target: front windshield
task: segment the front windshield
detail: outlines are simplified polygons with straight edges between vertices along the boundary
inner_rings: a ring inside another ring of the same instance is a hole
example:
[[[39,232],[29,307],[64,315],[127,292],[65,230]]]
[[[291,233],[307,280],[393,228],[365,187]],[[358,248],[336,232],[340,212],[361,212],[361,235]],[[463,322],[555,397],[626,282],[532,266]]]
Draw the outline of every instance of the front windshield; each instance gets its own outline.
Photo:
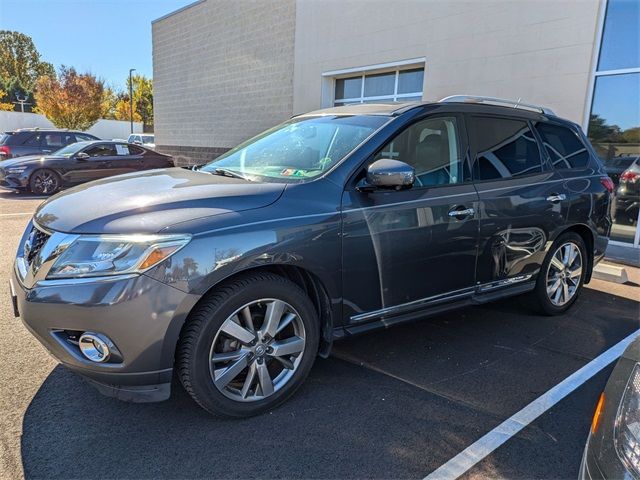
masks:
[[[91,142],[78,142],[76,143],[70,144],[58,150],[53,153],[54,156],[60,156],[69,157],[73,155],[81,150]]]
[[[259,135],[236,147],[203,167],[202,171],[213,172],[220,169],[251,179],[256,178],[268,181],[293,182],[307,180],[320,175],[342,160],[364,140],[389,120],[388,116],[358,115],[356,116],[326,116],[298,118],[277,126]]]

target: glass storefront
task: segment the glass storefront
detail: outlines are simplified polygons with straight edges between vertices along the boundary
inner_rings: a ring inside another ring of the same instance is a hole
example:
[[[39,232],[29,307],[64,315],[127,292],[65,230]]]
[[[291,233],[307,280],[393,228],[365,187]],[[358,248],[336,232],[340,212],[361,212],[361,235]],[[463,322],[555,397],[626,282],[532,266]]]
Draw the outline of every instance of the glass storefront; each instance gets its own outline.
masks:
[[[616,187],[614,210],[614,224],[611,240],[637,245],[639,235],[637,235],[640,200],[640,2],[636,0],[608,0],[607,2],[593,91],[592,101],[588,127],[588,135],[596,150],[604,162],[608,174],[613,180]]]

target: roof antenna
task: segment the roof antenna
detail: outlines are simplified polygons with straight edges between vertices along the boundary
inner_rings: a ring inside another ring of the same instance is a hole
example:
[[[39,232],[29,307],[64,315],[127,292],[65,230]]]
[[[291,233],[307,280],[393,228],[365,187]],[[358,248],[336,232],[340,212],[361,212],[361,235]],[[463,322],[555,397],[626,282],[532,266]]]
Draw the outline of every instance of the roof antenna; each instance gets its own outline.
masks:
[[[518,97],[518,99],[515,105],[514,106],[515,109],[517,109],[521,101],[521,97]]]

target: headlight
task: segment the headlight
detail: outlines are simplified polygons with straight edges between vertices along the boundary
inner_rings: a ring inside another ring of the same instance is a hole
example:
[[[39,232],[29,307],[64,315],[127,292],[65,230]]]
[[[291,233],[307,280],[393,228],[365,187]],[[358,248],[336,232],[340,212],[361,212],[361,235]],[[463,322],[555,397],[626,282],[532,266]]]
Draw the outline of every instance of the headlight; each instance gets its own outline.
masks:
[[[28,168],[25,166],[21,167],[10,167],[5,169],[6,174],[22,174]]]
[[[635,475],[640,477],[640,364],[636,364],[627,385],[618,411],[618,415],[616,420],[615,437],[616,449],[620,458],[631,470]]]
[[[59,256],[48,273],[47,278],[61,278],[99,276],[143,272],[171,256],[188,243],[191,237],[183,235],[81,235]]]

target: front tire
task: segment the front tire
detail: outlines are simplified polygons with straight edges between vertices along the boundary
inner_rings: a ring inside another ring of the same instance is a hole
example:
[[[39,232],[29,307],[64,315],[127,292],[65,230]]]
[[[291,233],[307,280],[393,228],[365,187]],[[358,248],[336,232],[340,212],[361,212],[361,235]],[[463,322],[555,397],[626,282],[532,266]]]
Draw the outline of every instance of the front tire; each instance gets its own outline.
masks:
[[[536,283],[535,289],[532,293],[532,304],[535,309],[547,315],[559,315],[568,310],[578,297],[583,286],[588,263],[586,246],[581,236],[573,232],[564,233],[554,242],[541,267]]]
[[[177,351],[176,368],[181,383],[198,404],[211,413],[234,417],[247,417],[271,410],[286,400],[300,387],[314,363],[319,343],[319,323],[314,306],[303,290],[291,281],[273,273],[256,273],[240,277],[218,288],[195,308],[183,328]]]
[[[53,195],[60,189],[61,183],[60,176],[55,171],[48,169],[39,169],[32,174],[29,181],[29,188],[32,193],[38,195]]]

